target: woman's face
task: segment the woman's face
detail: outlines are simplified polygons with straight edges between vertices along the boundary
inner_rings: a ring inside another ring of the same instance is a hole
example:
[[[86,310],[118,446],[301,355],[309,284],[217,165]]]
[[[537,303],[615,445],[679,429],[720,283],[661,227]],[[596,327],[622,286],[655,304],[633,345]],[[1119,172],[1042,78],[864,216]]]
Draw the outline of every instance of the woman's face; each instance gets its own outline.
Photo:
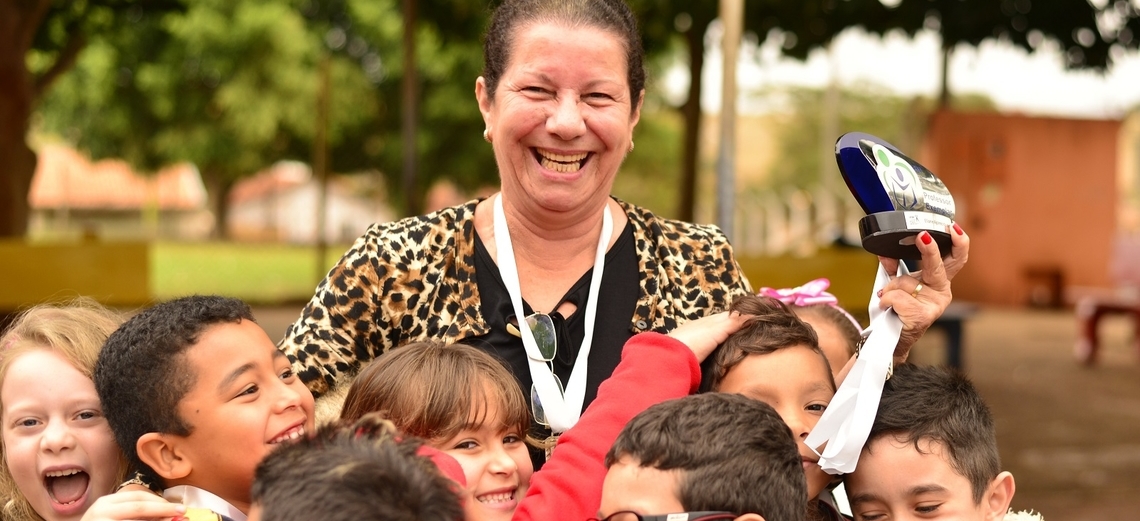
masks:
[[[505,427],[505,415],[493,400],[489,400],[486,413],[479,425],[465,428],[450,439],[432,440],[431,446],[455,458],[463,469],[466,481],[463,498],[466,521],[509,521],[527,491],[533,470],[528,450],[524,441],[524,434],[511,427]]]
[[[629,90],[625,46],[615,34],[593,27],[571,27],[556,23],[534,23],[514,29],[510,59],[495,92],[488,92],[483,77],[477,81],[476,94],[494,149],[506,202],[517,207],[533,206],[535,211],[562,212],[599,206],[608,198],[615,175],[630,146],[633,131],[640,115],[640,99],[634,109]]]
[[[5,461],[19,489],[39,515],[49,521],[79,519],[96,499],[111,492],[118,481],[120,466],[120,452],[102,410],[93,382],[60,356],[49,350],[35,350],[22,355],[11,363],[0,391],[1,414]]]

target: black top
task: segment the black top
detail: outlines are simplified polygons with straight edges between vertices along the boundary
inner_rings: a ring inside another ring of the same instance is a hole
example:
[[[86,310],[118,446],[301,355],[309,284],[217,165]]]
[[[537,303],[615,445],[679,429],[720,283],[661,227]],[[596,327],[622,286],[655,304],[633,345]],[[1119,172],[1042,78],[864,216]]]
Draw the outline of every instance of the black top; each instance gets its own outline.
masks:
[[[606,254],[591,351],[589,356],[583,410],[592,402],[602,381],[610,376],[620,361],[622,348],[633,334],[630,324],[639,294],[639,275],[632,227],[627,223],[614,245]],[[518,380],[529,407],[532,380],[528,360],[521,338],[511,334],[505,329],[508,321],[516,323],[514,310],[497,266],[479,237],[475,233],[475,273],[480,299],[480,311],[490,327],[490,333],[461,341],[490,353],[504,360]],[[558,303],[571,302],[577,309],[570,317],[562,317],[560,313],[551,313],[557,334],[557,352],[553,363],[555,375],[566,385],[585,335],[585,310],[592,273],[591,267],[569,290]],[[537,470],[545,460],[542,451],[531,448],[531,456]],[[534,424],[532,415],[532,434],[541,439],[549,435],[549,430]],[[530,314],[535,311],[523,300],[524,313]]]

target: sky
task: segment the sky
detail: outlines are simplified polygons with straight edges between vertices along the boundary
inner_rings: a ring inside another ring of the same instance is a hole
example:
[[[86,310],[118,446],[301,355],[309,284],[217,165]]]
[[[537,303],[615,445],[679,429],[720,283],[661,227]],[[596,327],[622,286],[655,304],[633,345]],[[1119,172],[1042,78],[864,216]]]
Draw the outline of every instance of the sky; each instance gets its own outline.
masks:
[[[988,40],[977,48],[960,46],[952,55],[950,66],[950,91],[956,94],[977,93],[988,95],[1004,112],[1034,115],[1100,119],[1122,118],[1130,109],[1140,108],[1140,52],[1125,53],[1105,72],[1064,70],[1062,54],[1055,43],[1047,41],[1031,54],[1007,44]],[[890,34],[884,38],[850,29],[835,40],[830,53],[815,50],[805,62],[781,56],[777,42],[770,38],[761,47],[743,48],[737,74],[740,91],[776,86],[824,87],[836,75],[841,86],[870,82],[904,96],[936,96],[940,79],[939,37],[933,32],[920,32],[913,40],[901,34]],[[721,67],[718,29],[710,28],[710,50],[705,63],[703,108],[709,112],[719,112]],[[667,91],[683,97],[688,81],[688,71],[680,64],[668,71],[662,79]],[[764,112],[763,104],[742,102],[738,109],[743,113]]]

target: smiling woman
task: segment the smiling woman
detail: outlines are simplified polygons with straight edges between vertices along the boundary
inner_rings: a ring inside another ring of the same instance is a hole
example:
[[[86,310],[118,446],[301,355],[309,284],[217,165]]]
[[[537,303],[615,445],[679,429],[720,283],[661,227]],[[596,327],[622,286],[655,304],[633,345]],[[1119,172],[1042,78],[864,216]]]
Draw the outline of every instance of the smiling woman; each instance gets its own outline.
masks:
[[[633,134],[640,117],[645,85],[644,57],[634,15],[623,0],[505,0],[496,7],[485,39],[483,76],[475,80],[475,98],[486,125],[483,136],[493,148],[501,184],[498,194],[431,214],[371,226],[321,282],[299,319],[289,327],[279,347],[291,358],[300,377],[317,396],[345,385],[362,365],[396,347],[423,341],[470,345],[504,359],[517,380],[531,415],[530,434],[544,441],[530,455],[538,469],[558,435],[573,426],[622,358],[622,346],[635,334],[649,331],[668,332],[680,325],[727,308],[736,297],[752,292],[728,241],[718,228],[659,218],[650,211],[612,198],[611,189],[623,161],[633,150]],[[961,238],[945,270],[935,247],[923,251],[927,277],[921,303],[912,293],[916,278],[898,277],[881,301],[893,304],[917,338],[950,301],[945,273],[965,262],[965,237]]]
[[[483,136],[493,147],[501,181],[500,193],[432,214],[372,226],[330,272],[280,344],[312,391],[318,395],[343,384],[364,363],[399,345],[426,340],[467,344],[505,359],[533,410],[531,432],[543,440],[572,426],[620,361],[623,343],[639,331],[669,332],[679,324],[727,307],[732,298],[750,291],[724,235],[717,228],[664,219],[611,197],[611,188],[625,157],[633,150],[633,133],[639,121],[645,82],[641,40],[632,11],[622,0],[508,0],[497,5],[485,39],[483,76],[475,80],[475,100],[487,125]],[[536,465],[545,460],[541,449],[531,452]]]

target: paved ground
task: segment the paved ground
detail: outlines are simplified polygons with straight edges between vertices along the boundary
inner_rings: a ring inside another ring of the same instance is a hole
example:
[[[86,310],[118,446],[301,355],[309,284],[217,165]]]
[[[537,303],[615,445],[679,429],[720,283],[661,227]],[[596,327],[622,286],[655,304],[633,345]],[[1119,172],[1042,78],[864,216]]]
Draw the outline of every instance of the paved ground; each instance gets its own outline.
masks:
[[[1102,326],[1103,347],[1100,366],[1089,369],[1074,363],[1071,353],[1076,333],[1075,320],[1071,312],[983,309],[966,325],[965,367],[995,412],[1003,466],[1015,475],[1017,486],[1014,508],[1041,510],[1048,521],[1072,521],[1140,519],[1140,359],[1131,347],[1132,326],[1121,318],[1108,318]],[[275,341],[299,312],[299,306],[292,308],[257,308],[256,315]],[[937,363],[942,358],[943,338],[934,331],[917,346],[914,360]]]

